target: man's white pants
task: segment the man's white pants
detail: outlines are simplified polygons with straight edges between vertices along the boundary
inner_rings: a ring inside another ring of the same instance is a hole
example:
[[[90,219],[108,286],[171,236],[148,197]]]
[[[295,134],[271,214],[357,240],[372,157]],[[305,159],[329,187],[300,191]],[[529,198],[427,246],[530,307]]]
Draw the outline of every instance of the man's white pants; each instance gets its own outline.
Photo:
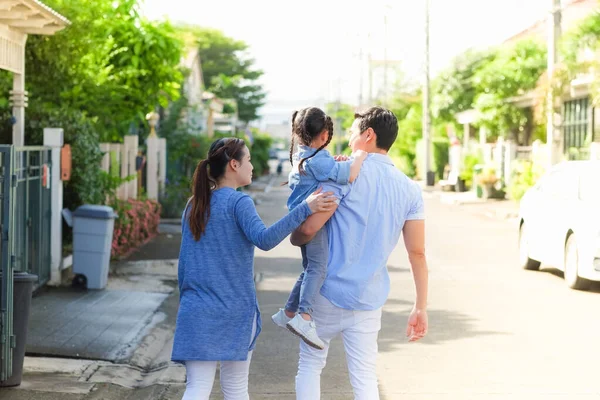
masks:
[[[325,344],[325,350],[316,350],[301,342],[298,373],[296,377],[296,400],[320,400],[320,378],[322,370],[325,367],[330,341],[341,333],[345,351],[351,384],[353,388],[355,400],[379,400],[379,395],[376,371],[376,363],[378,350],[377,341],[379,331],[381,327],[382,308],[371,311],[355,311],[342,309],[335,306],[328,300],[319,294],[314,305],[314,311],[312,315],[316,325],[318,334]]]

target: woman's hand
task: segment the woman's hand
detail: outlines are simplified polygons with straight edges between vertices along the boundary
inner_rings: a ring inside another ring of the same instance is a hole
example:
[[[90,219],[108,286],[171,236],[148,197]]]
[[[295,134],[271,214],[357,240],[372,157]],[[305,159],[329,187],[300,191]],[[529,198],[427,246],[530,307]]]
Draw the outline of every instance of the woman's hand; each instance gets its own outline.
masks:
[[[330,211],[336,207],[337,203],[337,199],[333,196],[333,192],[328,192],[322,193],[322,189],[320,187],[306,199],[307,204],[313,213]]]

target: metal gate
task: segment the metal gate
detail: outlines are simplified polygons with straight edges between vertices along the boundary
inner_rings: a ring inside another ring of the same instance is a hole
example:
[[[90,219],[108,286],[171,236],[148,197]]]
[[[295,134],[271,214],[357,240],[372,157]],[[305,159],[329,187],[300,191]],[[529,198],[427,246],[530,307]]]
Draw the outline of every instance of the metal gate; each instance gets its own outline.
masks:
[[[593,119],[593,108],[590,103],[589,98],[581,98],[564,102],[563,107],[563,126],[562,126],[564,141],[564,146],[563,150],[569,159],[588,159],[587,154],[587,146],[593,139],[593,130],[594,126]]]
[[[26,272],[37,275],[39,279],[34,289],[46,283],[50,277],[51,192],[50,186],[51,150],[45,147],[18,147],[0,145],[0,223],[2,240],[0,248],[1,275],[0,296],[0,382],[8,379],[12,374],[12,354],[16,341],[13,328],[13,279],[15,271]]]
[[[1,271],[0,304],[0,382],[8,379],[12,374],[12,351],[15,346],[13,332],[13,277],[14,259],[11,239],[13,236],[13,218],[11,205],[14,203],[14,181],[12,171],[13,150],[11,146],[0,146],[0,225],[1,235],[0,258]]]
[[[21,147],[14,150],[13,174],[16,178],[15,196],[17,200],[14,204],[15,228],[14,242],[15,270],[33,274],[39,277],[38,284],[34,286],[34,290],[45,283],[50,279],[51,251],[50,243],[51,227],[51,196],[50,183],[51,149],[44,147]]]

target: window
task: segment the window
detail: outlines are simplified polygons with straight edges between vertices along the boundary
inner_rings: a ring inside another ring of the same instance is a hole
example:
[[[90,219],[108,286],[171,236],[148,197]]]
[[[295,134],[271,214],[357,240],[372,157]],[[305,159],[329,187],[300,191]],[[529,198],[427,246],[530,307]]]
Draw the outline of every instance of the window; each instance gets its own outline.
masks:
[[[564,152],[569,154],[571,149],[580,149],[586,146],[591,139],[593,132],[592,128],[593,126],[591,108],[589,102],[589,98],[585,98],[568,101],[563,104],[563,124]]]

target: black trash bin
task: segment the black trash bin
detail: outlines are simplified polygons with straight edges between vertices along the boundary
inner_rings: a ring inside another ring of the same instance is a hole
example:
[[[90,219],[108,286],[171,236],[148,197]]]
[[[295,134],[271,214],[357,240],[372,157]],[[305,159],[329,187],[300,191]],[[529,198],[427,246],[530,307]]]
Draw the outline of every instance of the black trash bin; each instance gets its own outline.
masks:
[[[13,351],[12,370],[12,374],[10,378],[0,383],[0,387],[20,386],[22,380],[23,366],[24,361],[28,327],[32,294],[34,284],[38,281],[38,276],[26,273],[14,272],[14,279],[13,304],[13,330],[16,337],[16,346]]]

